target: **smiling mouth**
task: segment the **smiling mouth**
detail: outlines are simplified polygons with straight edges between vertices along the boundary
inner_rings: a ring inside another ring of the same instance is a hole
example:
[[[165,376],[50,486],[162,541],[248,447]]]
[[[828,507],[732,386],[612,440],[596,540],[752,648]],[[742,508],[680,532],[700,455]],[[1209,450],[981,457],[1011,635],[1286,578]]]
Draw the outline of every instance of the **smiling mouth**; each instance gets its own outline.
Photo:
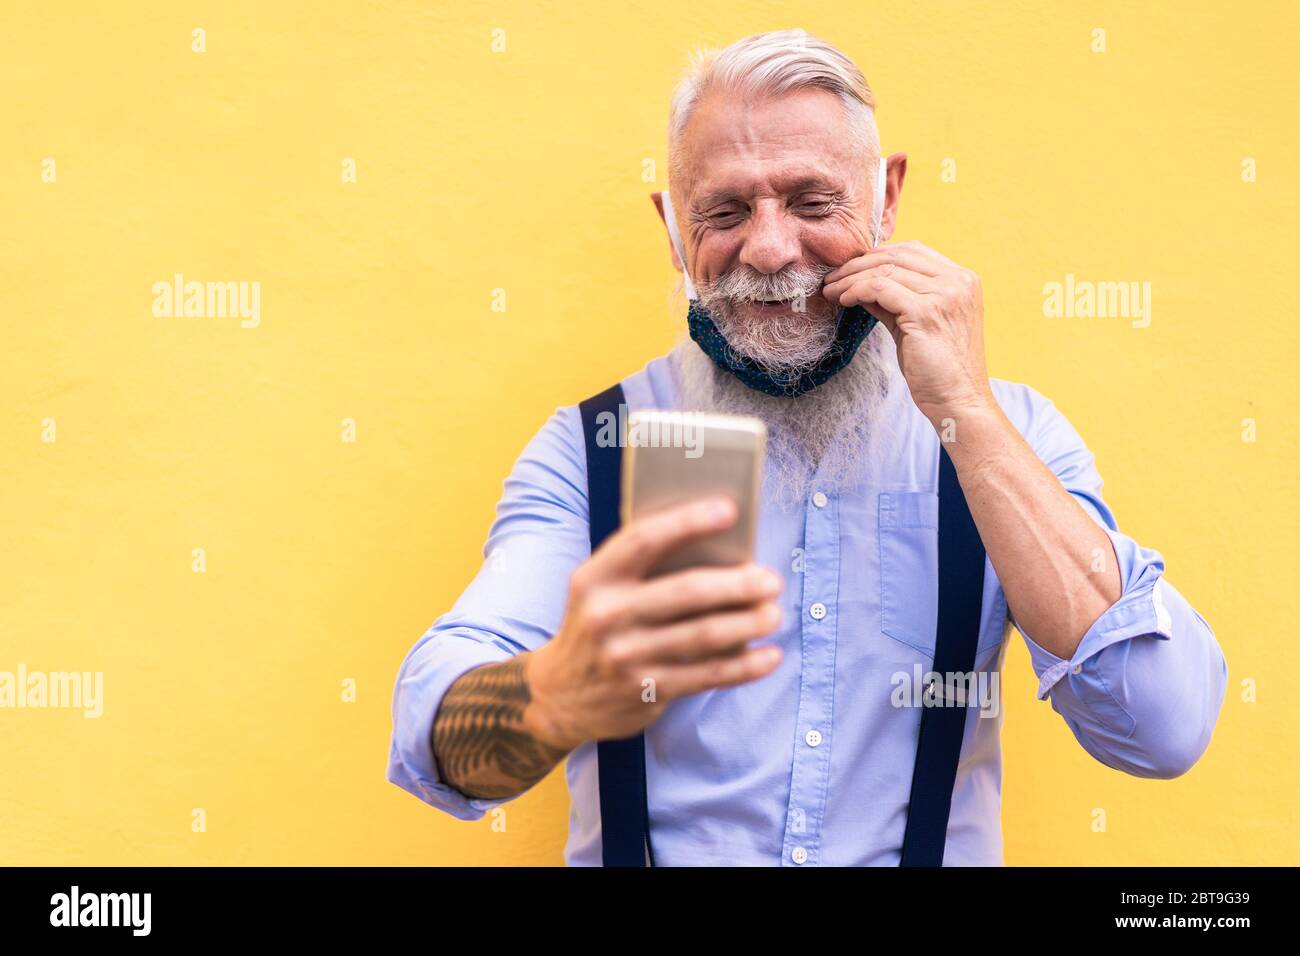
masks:
[[[745,300],[745,304],[765,312],[793,311],[796,303],[801,300],[797,297],[789,298],[767,299],[751,299]],[[805,295],[802,299],[803,311],[810,311],[813,306],[813,296]]]
[[[769,300],[753,299],[747,300],[746,305],[754,309],[764,313],[781,313],[793,311],[794,299],[783,299]]]

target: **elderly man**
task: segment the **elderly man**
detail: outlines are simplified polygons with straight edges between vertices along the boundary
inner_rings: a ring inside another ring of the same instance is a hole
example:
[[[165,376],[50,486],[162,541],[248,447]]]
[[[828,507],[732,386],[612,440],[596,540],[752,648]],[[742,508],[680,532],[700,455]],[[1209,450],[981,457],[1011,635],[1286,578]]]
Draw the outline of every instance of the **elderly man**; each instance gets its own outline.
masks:
[[[655,197],[689,296],[688,339],[599,397],[557,411],[522,453],[505,485],[479,575],[407,655],[396,683],[389,780],[459,819],[475,819],[534,785],[564,758],[573,808],[565,859],[571,864],[987,865],[1001,863],[998,675],[1011,626],[1025,639],[1039,687],[1084,749],[1105,765],[1139,777],[1170,778],[1186,772],[1206,749],[1225,693],[1226,662],[1208,625],[1164,576],[1163,558],[1117,530],[1091,453],[1055,405],[1029,387],[987,377],[980,282],[974,273],[918,241],[881,245],[894,234],[907,156],[880,156],[871,88],[847,56],[800,30],[751,37],[698,59],[674,96],[669,127],[670,195]],[[646,575],[659,556],[737,519],[725,497],[655,513],[613,530],[616,469],[591,439],[591,413],[623,403],[633,410],[655,408],[746,414],[764,419],[770,432],[755,564]]]

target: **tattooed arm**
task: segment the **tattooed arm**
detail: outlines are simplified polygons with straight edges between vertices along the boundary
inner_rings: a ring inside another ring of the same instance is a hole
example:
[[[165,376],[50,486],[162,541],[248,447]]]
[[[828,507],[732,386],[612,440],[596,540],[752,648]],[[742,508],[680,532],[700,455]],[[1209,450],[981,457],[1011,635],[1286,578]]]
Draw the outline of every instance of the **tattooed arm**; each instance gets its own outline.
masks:
[[[780,649],[745,646],[776,628],[782,613],[775,600],[782,578],[753,566],[691,570],[682,577],[646,579],[655,562],[693,537],[713,533],[735,521],[735,507],[722,502],[668,509],[623,526],[592,555],[587,518],[584,436],[576,405],[558,411],[520,457],[507,482],[484,552],[488,559],[453,607],[436,620],[403,660],[394,689],[387,779],[427,803],[462,820],[480,820],[486,811],[521,794],[544,777],[569,752],[587,742],[626,738],[648,727],[674,698],[760,678],[778,665]]]
[[[737,517],[735,502],[725,498],[684,503],[629,522],[613,534],[571,577],[564,618],[555,636],[539,649],[466,671],[448,688],[432,724],[431,744],[444,781],[466,795],[498,799],[516,795],[541,779],[567,752],[586,740],[623,739],[645,729],[674,698],[749,682],[770,673],[781,660],[778,648],[749,648],[749,643],[777,629],[782,615],[775,600],[784,583],[778,574],[753,564],[688,569],[662,578],[647,577],[656,562],[687,542],[733,524]],[[646,681],[656,690],[645,697]]]
[[[506,773],[487,774],[507,751],[519,717],[508,717],[510,701],[495,702],[481,682],[485,674],[500,673],[498,666],[517,657],[529,661],[555,637],[564,617],[567,590],[572,573],[591,554],[586,516],[585,439],[577,405],[557,410],[522,452],[506,481],[483,553],[485,560],[454,604],[443,612],[408,651],[397,673],[392,696],[393,727],[386,773],[388,781],[435,809],[462,820],[481,820],[486,812],[518,796],[521,790],[496,798],[477,795],[506,789]],[[560,737],[543,727],[539,738],[567,750],[580,742],[570,733]],[[541,698],[536,681],[528,680],[530,705],[522,708],[526,730]],[[534,763],[534,769],[513,779],[540,780],[546,773]],[[546,768],[557,762],[562,754],[549,754]],[[507,763],[519,764],[518,756],[508,756]]]
[[[526,677],[525,653],[505,661],[476,667],[456,680],[443,698],[431,730],[431,743],[441,779],[467,796],[496,799],[518,795],[543,778],[569,752],[540,739],[531,725],[529,707],[532,698]]]

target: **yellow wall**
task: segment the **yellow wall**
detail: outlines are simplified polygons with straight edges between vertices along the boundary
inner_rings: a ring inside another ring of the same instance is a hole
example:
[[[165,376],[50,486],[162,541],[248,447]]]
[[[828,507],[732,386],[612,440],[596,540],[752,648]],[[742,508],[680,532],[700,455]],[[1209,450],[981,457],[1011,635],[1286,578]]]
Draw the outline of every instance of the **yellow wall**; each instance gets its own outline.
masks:
[[[0,56],[0,668],[104,671],[104,716],[57,710],[0,710],[0,864],[561,863],[568,800],[560,773],[508,809],[506,833],[441,816],[385,781],[391,686],[402,655],[472,576],[503,478],[519,450],[555,407],[583,398],[669,348],[679,328],[666,244],[646,195],[663,184],[667,98],[690,45],[800,25],[840,45],[862,65],[878,94],[883,146],[911,154],[898,238],[919,238],[983,275],[992,374],[1033,384],[1059,404],[1095,450],[1122,528],[1165,553],[1171,579],[1214,625],[1231,667],[1229,694],[1208,756],[1176,782],[1133,780],[1092,761],[1034,689],[1020,638],[1006,658],[1005,817],[1007,863],[1296,863],[1297,635],[1290,608],[1297,592],[1295,231],[1298,7],[1290,3],[668,3],[652,4],[408,3],[38,4],[6,12]],[[1153,322],[1044,318],[1042,285],[1065,277],[1152,282]],[[154,318],[152,285],[179,272],[191,279],[261,282],[261,320]],[[1106,29],[1106,53],[1090,52],[1094,27]],[[1258,182],[1242,182],[1243,158],[1257,160]],[[357,160],[357,182],[342,183],[343,159]],[[356,443],[341,441],[342,419],[356,420]],[[1092,832],[1093,808],[1107,811],[1107,832]],[[957,182],[941,182],[943,159],[956,160]],[[206,549],[207,572],[192,571],[192,549]],[[206,30],[206,53],[192,51],[192,29]],[[206,810],[206,832],[192,832],[192,809]],[[356,703],[340,701],[346,678],[357,681]],[[495,288],[506,289],[507,312],[491,311]],[[1241,700],[1245,679],[1257,680],[1257,703]],[[55,159],[56,181],[42,182],[43,159]]]

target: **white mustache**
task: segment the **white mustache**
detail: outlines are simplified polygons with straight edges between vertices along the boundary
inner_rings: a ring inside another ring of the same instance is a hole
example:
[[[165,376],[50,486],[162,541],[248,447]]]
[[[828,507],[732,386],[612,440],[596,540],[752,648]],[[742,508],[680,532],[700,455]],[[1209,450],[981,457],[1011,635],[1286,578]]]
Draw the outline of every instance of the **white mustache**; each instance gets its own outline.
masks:
[[[785,300],[810,297],[820,290],[824,276],[833,270],[831,266],[817,265],[792,264],[773,274],[764,274],[745,265],[732,270],[714,282],[706,284],[706,294],[736,301]]]

